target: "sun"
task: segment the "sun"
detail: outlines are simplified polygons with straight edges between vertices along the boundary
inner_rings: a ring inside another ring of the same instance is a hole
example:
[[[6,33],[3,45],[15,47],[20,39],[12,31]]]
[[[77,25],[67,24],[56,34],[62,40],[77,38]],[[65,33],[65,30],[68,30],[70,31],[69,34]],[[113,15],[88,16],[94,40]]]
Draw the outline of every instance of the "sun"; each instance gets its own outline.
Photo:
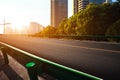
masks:
[[[11,19],[12,28],[15,29],[21,30],[25,28],[24,27],[27,23],[26,19],[25,21],[26,18],[21,15],[14,15]]]
[[[20,21],[22,20],[16,21],[17,20],[11,22],[13,30],[14,29],[21,30],[25,29],[24,28],[25,23],[23,22]]]
[[[21,30],[25,28],[23,27],[29,23],[28,20],[28,14],[23,11],[20,10],[14,7],[9,7],[3,6],[5,7],[0,8],[2,10],[3,9],[5,10],[0,13],[0,18],[3,19],[5,19],[5,23],[10,23],[10,26],[14,29],[16,29]],[[2,17],[3,18],[1,18],[1,17]]]

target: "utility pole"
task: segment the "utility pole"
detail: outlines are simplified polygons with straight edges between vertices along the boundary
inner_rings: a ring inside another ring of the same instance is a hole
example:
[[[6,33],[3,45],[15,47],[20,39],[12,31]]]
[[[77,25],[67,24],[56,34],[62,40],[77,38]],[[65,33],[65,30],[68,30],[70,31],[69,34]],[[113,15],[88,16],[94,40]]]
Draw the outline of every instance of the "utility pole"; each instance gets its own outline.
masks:
[[[4,20],[3,24],[0,24],[1,25],[3,25],[4,31],[3,35],[4,34],[6,33],[5,30],[6,32],[5,25],[10,25],[12,23],[6,23],[5,21],[5,17]]]

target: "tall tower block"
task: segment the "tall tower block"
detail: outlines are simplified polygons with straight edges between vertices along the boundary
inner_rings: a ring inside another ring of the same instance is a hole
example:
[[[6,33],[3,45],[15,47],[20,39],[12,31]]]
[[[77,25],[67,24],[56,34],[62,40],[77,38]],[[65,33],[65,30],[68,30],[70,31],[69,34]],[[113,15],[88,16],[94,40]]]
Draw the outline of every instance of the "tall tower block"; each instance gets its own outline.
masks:
[[[58,27],[59,24],[63,19],[68,18],[68,0],[51,0],[51,26],[56,27]]]

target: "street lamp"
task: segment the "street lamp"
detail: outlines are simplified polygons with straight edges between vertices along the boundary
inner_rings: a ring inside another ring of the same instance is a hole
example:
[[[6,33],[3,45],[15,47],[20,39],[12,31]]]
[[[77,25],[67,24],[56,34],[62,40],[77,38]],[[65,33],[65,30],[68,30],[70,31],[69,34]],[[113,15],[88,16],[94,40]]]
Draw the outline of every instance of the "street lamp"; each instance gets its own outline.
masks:
[[[4,35],[6,30],[5,29],[5,25],[10,25],[12,23],[5,23],[5,17],[4,20],[3,24],[0,24],[1,25],[3,25],[4,29]]]

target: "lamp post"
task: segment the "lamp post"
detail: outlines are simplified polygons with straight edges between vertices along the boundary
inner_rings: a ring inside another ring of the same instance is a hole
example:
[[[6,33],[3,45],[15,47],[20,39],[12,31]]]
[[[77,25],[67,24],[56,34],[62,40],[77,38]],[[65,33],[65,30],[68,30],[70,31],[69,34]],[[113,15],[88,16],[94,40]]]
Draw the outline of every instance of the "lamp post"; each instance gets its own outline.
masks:
[[[5,30],[6,32],[5,25],[10,25],[12,23],[6,23],[5,21],[5,17],[4,20],[3,24],[1,24],[0,25],[3,25],[4,29],[4,34],[3,32],[4,35],[6,33]]]

